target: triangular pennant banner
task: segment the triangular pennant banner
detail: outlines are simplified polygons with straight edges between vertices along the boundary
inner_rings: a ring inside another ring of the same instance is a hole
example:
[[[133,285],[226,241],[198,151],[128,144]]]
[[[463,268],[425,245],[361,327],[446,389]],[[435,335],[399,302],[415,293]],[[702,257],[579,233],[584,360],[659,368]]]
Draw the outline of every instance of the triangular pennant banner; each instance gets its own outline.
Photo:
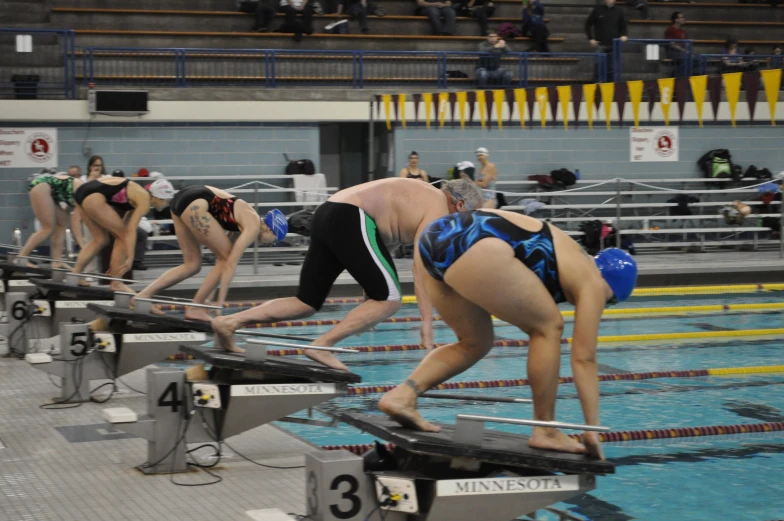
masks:
[[[455,125],[455,119],[457,100],[457,93],[451,92],[449,95],[449,99],[451,111],[451,124],[453,128]]]
[[[585,104],[586,108],[588,125],[589,125],[589,129],[593,129],[593,119],[595,104],[597,84],[583,84],[583,92],[585,100]]]
[[[601,93],[602,102],[604,106],[605,118],[607,129],[610,130],[611,128],[611,113],[613,97],[614,97],[615,85],[614,83],[603,83],[599,85]]]
[[[433,93],[425,93],[421,95],[424,104],[425,112],[425,120],[426,128],[429,130],[431,126],[432,107],[433,97]]]
[[[467,94],[467,98],[469,110],[469,122],[473,124],[476,99],[476,94],[474,91],[470,91],[465,94]]]
[[[376,119],[380,119],[380,109],[382,102],[382,97],[381,95],[377,95],[375,96],[376,100]]]
[[[616,84],[615,91],[615,99],[618,109],[619,126],[623,126],[624,119],[624,115],[626,104],[627,93],[628,89],[626,83],[621,82]]]
[[[439,128],[444,128],[447,109],[449,106],[449,93],[442,92],[437,95],[438,102],[437,107],[437,111],[439,123]]]
[[[465,112],[466,108],[467,92],[457,92],[456,94],[459,113],[459,118],[461,130],[465,128],[466,115]]]
[[[640,79],[635,81],[628,81],[627,83],[633,114],[634,128],[639,128],[639,111],[641,103],[644,84]]]
[[[392,127],[391,122],[391,95],[382,95],[382,101],[383,101],[386,118],[387,130],[391,130]]]
[[[545,87],[537,87],[535,90],[535,96],[539,111],[539,115],[542,129],[546,127],[546,116],[548,100],[548,89]]]
[[[530,94],[532,95],[527,95],[528,114],[531,126],[533,127],[535,115],[535,107],[536,101],[535,90]]]
[[[526,94],[526,89],[521,88],[519,89],[514,89],[514,94],[516,103],[518,107],[521,128],[525,130],[526,124],[526,107],[527,103]]]
[[[493,97],[495,105],[499,130],[503,130],[503,107],[504,101],[506,97],[506,91],[502,90],[493,90]]]
[[[398,120],[399,118],[399,95],[392,95],[392,103],[394,107],[395,115],[395,119]]]
[[[400,120],[403,128],[407,128],[406,115],[406,104],[407,94],[399,94],[398,97],[398,102],[400,106]]]
[[[663,78],[658,80],[657,81],[659,90],[660,104],[662,111],[665,125],[669,125],[670,117],[670,111],[673,99],[675,95],[674,89],[675,89],[675,78]]]
[[[693,76],[689,78],[691,90],[695,105],[698,121],[700,126],[703,127],[703,110],[707,84],[707,76]]]
[[[558,93],[555,86],[549,86],[548,89],[548,101],[550,105],[551,119],[552,117],[553,122],[557,122],[557,113],[559,100]]]
[[[776,126],[776,110],[779,94],[782,76],[782,69],[777,69],[765,70],[761,71],[761,75],[769,107],[772,126]]]
[[[492,93],[494,91],[485,91],[485,102],[487,121],[487,128],[492,130],[492,109],[495,97]]]
[[[564,127],[566,129],[568,129],[569,123],[569,104],[572,90],[571,86],[567,85],[568,86],[558,86],[557,89],[558,99],[561,107]]]
[[[419,106],[422,100],[422,94],[414,94],[413,97],[414,108],[415,122],[419,123],[418,122],[419,112]]]
[[[579,127],[580,115],[580,109],[583,97],[583,90],[581,85],[571,85],[571,96],[572,102],[575,127]]]
[[[733,73],[725,73],[721,75],[724,81],[726,95],[730,111],[730,117],[733,128],[736,126],[736,112],[740,94],[740,89],[743,73],[741,72],[737,72]]]
[[[722,80],[721,76],[708,76],[708,93],[713,113],[713,120],[717,121],[721,97]]]
[[[657,99],[658,89],[657,82],[653,80],[648,80],[650,81],[645,81],[644,86],[645,91],[648,101],[648,116],[649,114],[648,122],[652,121],[654,111]]]
[[[482,128],[485,129],[487,126],[487,109],[486,90],[476,90],[475,93],[480,122]]]
[[[689,96],[689,83],[688,78],[676,78],[675,85],[675,94],[679,109],[679,122],[683,121],[685,106]]]
[[[749,112],[749,120],[754,122],[754,116],[760,85],[760,76],[759,72],[754,71],[743,74],[743,86],[746,92],[747,101]]]
[[[506,100],[508,107],[509,118],[509,122],[511,122],[513,118],[515,101],[515,95],[513,89],[506,89],[505,92]]]

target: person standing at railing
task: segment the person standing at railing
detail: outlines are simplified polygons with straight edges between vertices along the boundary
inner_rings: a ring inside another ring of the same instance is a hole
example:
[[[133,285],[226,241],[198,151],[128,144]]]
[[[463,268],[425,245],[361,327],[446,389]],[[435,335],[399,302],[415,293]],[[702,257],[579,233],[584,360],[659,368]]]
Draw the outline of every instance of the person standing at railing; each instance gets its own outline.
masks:
[[[456,34],[456,14],[451,1],[449,0],[442,2],[440,1],[432,2],[425,0],[417,0],[417,13],[428,17],[432,27],[434,35],[438,35],[451,36]]]
[[[313,7],[308,0],[280,0],[279,11],[285,15],[285,22],[280,32],[293,32],[295,41],[299,42],[302,38],[302,34],[311,35],[313,31],[312,16],[313,18]],[[301,15],[301,22],[298,18],[298,14]]]
[[[216,257],[217,263],[208,273],[193,299],[193,303],[204,303],[216,287],[220,286],[216,305],[222,306],[239,263],[246,249],[255,241],[265,245],[282,240],[288,232],[288,224],[284,215],[277,209],[270,210],[262,220],[253,206],[228,192],[211,186],[195,185],[181,190],[171,199],[170,204],[175,231],[183,258],[183,264],[167,271],[143,290],[136,296],[148,298],[197,274],[201,270],[202,246],[206,246]],[[186,308],[185,319],[210,322],[211,318],[205,308]],[[239,233],[233,244],[226,232]]]
[[[255,18],[255,22],[251,30],[257,32],[269,32],[269,22],[275,17],[275,11],[270,4],[271,0],[236,0],[237,10],[244,13],[253,14]]]
[[[507,85],[511,84],[513,77],[513,73],[501,67],[501,57],[511,51],[507,43],[499,37],[498,32],[494,29],[487,34],[487,40],[478,44],[478,51],[487,54],[480,57],[476,70],[478,87],[483,88],[490,83],[497,85]]]
[[[668,43],[667,50],[667,54],[669,58],[673,60],[675,76],[688,76],[691,71],[686,70],[687,57],[692,53],[685,43],[673,42]],[[686,22],[685,17],[682,12],[676,11],[671,14],[672,25],[668,26],[664,34],[664,39],[671,40],[688,40],[687,34],[683,27]]]
[[[538,0],[522,0],[522,32],[523,36],[530,36],[535,45],[527,52],[536,52],[545,53],[550,52],[548,43],[549,31],[546,25],[544,17],[544,8]]]
[[[615,4],[615,0],[604,0],[604,4],[596,6],[585,21],[585,31],[591,46],[599,52],[607,55],[607,81],[613,81],[613,42],[616,38],[624,42],[628,39],[628,24],[623,10]],[[599,81],[598,62],[597,63],[597,81]]]

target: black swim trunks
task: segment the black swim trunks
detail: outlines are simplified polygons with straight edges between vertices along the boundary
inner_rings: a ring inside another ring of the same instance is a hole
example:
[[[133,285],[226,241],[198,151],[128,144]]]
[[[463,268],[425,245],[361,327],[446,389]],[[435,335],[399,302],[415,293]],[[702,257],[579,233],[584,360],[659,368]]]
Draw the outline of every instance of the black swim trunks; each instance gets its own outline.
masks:
[[[116,185],[107,184],[98,180],[94,180],[83,184],[75,191],[73,197],[75,202],[81,206],[84,200],[90,195],[95,193],[99,193],[103,195],[108,205],[114,208],[122,214],[128,211],[132,211],[135,207],[129,202],[127,191],[128,179]]]
[[[171,213],[180,217],[195,200],[203,199],[208,202],[208,212],[221,226],[224,230],[236,232],[240,231],[234,216],[234,204],[238,198],[222,198],[214,194],[210,189],[205,186],[195,185],[184,189],[177,192],[170,203]]]

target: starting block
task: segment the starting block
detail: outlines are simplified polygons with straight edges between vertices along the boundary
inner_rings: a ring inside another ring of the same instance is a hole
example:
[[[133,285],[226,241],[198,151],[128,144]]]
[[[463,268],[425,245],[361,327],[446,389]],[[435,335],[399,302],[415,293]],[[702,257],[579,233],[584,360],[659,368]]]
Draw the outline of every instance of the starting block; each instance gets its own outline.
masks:
[[[307,497],[307,518],[317,521],[358,521],[369,520],[466,521],[507,521],[589,491],[596,487],[596,474],[614,474],[614,464],[591,459],[586,456],[528,448],[528,437],[499,431],[485,431],[480,444],[456,442],[456,427],[444,425],[438,434],[410,430],[385,417],[337,411],[337,419],[393,444],[395,448],[390,452],[380,445],[361,457],[346,451],[320,451],[306,455]]]
[[[206,380],[186,381],[186,372],[152,367],[147,369],[147,415],[141,417],[135,422],[116,422],[116,428],[148,440],[148,464],[140,467],[143,472],[151,474],[187,471],[186,443],[202,443],[225,439],[270,422],[285,419],[287,415],[306,409],[347,393],[348,383],[362,381],[357,374],[328,368],[316,362],[269,356],[263,361],[247,360],[241,355],[205,347],[181,346],[182,351],[195,357],[210,365]],[[107,421],[124,416],[113,410],[105,415]]]

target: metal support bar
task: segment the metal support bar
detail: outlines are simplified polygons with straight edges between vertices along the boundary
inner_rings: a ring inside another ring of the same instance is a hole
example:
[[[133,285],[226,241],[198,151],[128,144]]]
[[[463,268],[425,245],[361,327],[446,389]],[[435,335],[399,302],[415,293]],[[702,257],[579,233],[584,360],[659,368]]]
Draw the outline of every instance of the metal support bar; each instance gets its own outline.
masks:
[[[77,273],[69,272],[66,276],[66,281],[71,284],[75,284],[77,282],[76,279],[81,278],[94,278],[104,280],[116,281],[126,283],[130,283],[134,284],[138,282],[134,280],[112,277],[100,274],[88,273]]]
[[[170,300],[161,298],[150,298],[136,297],[134,302],[146,302],[164,304],[180,304],[180,302]],[[191,303],[183,303],[181,304],[187,307],[191,307],[222,310],[224,308],[222,306],[218,306],[189,302]]]
[[[270,345],[286,347],[324,351],[347,353],[359,353],[359,351],[354,349],[307,345],[287,343],[274,340],[272,341],[248,339],[247,343],[255,344]],[[237,334],[241,334],[257,336],[254,332],[249,332],[245,330],[240,330],[235,333]]]
[[[472,401],[479,401],[503,403],[533,403],[533,399],[492,396],[469,395],[461,394],[452,394],[430,393],[425,393],[418,395],[424,398],[457,400]]]

